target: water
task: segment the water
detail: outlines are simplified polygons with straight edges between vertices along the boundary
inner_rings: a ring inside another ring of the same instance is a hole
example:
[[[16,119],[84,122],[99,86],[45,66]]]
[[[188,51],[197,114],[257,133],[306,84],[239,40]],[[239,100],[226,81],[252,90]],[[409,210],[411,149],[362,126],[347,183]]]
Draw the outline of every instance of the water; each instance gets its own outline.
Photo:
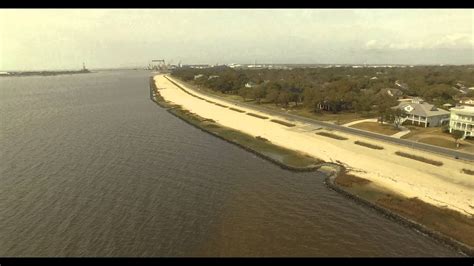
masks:
[[[192,127],[168,113],[149,100],[148,81],[149,73],[145,71],[105,71],[91,74],[44,77],[0,78],[0,85],[0,157],[0,256],[454,256],[458,254],[426,236],[406,228],[327,189],[320,174],[289,172],[234,146]]]

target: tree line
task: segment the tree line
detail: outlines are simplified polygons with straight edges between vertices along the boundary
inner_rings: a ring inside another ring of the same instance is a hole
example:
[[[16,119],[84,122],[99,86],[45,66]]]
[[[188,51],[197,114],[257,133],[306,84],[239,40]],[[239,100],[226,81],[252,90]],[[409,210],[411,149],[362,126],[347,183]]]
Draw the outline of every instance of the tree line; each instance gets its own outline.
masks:
[[[474,86],[474,66],[424,66],[384,68],[359,68],[347,67],[276,69],[236,69],[224,66],[203,69],[187,68],[180,68],[173,71],[172,75],[184,80],[222,93],[240,95],[243,99],[260,103],[271,103],[284,107],[297,107],[306,108],[314,112],[355,112],[363,114],[372,114],[377,113],[381,119],[392,119],[395,115],[389,108],[397,104],[396,97],[391,97],[383,90],[388,88],[399,89],[406,95],[420,97],[440,107],[446,103],[455,104],[455,96],[460,96],[460,91],[455,87],[460,83],[468,87]]]

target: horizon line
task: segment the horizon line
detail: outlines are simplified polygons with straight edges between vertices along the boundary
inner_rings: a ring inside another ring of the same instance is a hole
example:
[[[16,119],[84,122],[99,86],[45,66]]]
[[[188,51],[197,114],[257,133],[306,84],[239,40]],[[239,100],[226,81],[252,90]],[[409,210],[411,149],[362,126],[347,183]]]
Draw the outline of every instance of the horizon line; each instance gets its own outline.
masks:
[[[411,64],[389,63],[256,63],[258,64],[250,63],[221,63],[223,64],[215,63],[188,63],[186,64],[180,64],[183,66],[204,65],[211,66],[221,66],[238,65],[249,66],[256,65],[260,66],[283,65],[299,65],[303,66],[307,65],[334,66],[474,66],[474,63],[464,64],[445,64],[441,63],[433,64]],[[0,69],[0,72],[15,72],[38,71],[65,71],[83,69],[81,68],[46,68],[42,69],[12,69],[4,70]],[[101,70],[124,69],[141,69],[146,70],[147,65],[142,65],[138,66],[113,66],[107,67],[87,68],[90,70]],[[172,65],[178,65],[176,64],[169,64]]]

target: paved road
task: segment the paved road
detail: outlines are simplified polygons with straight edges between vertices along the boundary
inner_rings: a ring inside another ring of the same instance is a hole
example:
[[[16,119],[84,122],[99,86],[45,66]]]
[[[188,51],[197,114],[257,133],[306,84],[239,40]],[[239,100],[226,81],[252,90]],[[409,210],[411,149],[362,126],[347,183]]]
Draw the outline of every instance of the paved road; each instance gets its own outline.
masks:
[[[316,120],[285,112],[273,110],[263,106],[259,106],[230,99],[197,89],[199,93],[212,97],[237,105],[257,110],[272,115],[277,115],[285,118],[289,120],[293,120],[306,123],[314,126],[321,127],[361,136],[404,146],[420,150],[431,152],[453,158],[457,157],[459,159],[470,161],[474,161],[474,154],[467,153],[445,148],[422,143],[404,139],[393,138],[393,137],[352,128]],[[192,88],[188,87],[186,89],[193,90]],[[178,79],[178,82],[182,83]]]

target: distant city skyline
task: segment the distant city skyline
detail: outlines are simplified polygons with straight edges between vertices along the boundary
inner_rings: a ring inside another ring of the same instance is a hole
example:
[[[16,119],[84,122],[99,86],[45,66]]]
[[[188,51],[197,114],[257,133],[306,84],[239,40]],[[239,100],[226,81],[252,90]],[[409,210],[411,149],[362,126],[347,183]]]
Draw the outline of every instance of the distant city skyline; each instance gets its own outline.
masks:
[[[108,68],[145,67],[151,59],[165,59],[167,63],[198,64],[253,64],[256,60],[258,64],[358,64],[451,65],[474,64],[474,10],[470,9],[329,9],[240,9],[235,10],[225,9],[164,9],[98,9],[54,9],[22,10],[0,10],[0,70],[81,69],[83,61],[89,69]]]

